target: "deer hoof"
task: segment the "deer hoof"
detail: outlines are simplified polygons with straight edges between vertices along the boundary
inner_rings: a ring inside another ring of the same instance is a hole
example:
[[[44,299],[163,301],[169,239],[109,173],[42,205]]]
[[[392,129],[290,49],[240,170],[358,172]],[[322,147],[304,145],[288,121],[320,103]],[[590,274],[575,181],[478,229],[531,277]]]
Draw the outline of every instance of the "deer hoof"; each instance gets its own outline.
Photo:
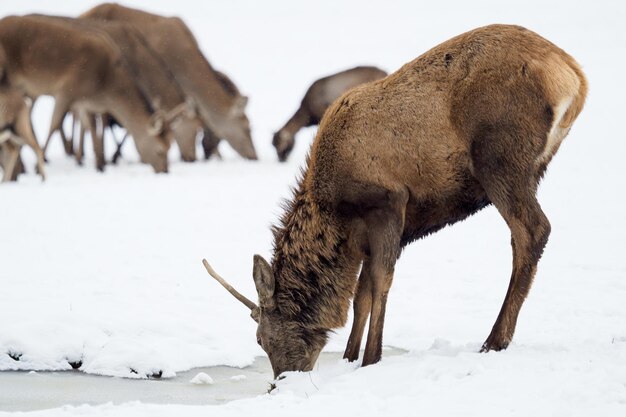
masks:
[[[485,353],[491,351],[499,351],[504,350],[509,346],[510,340],[500,337],[500,338],[490,335],[487,339],[483,344],[480,350],[481,353]]]

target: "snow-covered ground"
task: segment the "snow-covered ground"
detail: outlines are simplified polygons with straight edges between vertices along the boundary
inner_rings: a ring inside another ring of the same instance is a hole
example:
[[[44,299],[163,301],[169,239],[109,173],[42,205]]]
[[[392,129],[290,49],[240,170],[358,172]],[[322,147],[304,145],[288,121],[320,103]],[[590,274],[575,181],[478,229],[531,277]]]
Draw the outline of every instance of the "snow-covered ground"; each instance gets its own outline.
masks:
[[[255,324],[244,309],[206,274],[200,260],[206,256],[217,271],[251,297],[255,294],[251,273],[253,253],[270,257],[272,239],[269,227],[281,211],[315,130],[303,130],[289,164],[277,164],[270,137],[295,110],[307,86],[318,77],[359,64],[374,64],[391,71],[438,43],[464,31],[490,23],[516,23],[537,31],[573,55],[582,65],[591,83],[587,105],[548,171],[540,190],[540,201],[551,222],[552,233],[530,295],[522,311],[513,344],[502,353],[477,354],[494,321],[508,285],[511,263],[508,227],[492,207],[407,249],[398,263],[386,315],[385,344],[409,351],[364,369],[340,361],[322,366],[310,373],[289,375],[273,393],[219,405],[193,406],[130,403],[122,405],[83,406],[41,411],[36,415],[223,415],[393,415],[547,415],[626,415],[626,277],[624,204],[626,143],[622,129],[626,40],[626,5],[621,1],[544,1],[412,2],[378,1],[248,2],[143,1],[126,3],[168,15],[180,15],[189,24],[212,63],[231,76],[250,100],[248,112],[261,162],[244,162],[223,145],[224,160],[183,165],[172,151],[170,175],[155,175],[126,147],[126,160],[102,174],[95,173],[92,159],[81,169],[63,156],[58,141],[51,150],[47,181],[43,183],[32,173],[33,155],[26,155],[31,173],[15,184],[0,184],[0,369],[62,370],[79,361],[83,372],[137,378],[161,372],[165,378],[195,367],[250,365],[262,351],[254,341]],[[35,12],[76,15],[97,1],[40,1],[0,2],[0,15]],[[35,110],[36,131],[43,138],[50,115],[51,100],[41,100]],[[338,329],[326,350],[341,351],[347,339],[347,329]],[[11,380],[0,372],[0,392]]]

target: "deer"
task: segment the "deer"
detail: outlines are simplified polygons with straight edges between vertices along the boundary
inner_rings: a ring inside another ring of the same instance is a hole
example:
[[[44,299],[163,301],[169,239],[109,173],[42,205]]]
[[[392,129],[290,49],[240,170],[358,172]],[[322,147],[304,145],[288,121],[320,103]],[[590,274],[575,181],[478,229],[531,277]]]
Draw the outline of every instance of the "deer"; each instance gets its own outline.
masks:
[[[316,80],[307,90],[297,110],[284,126],[274,134],[272,143],[276,150],[279,161],[285,162],[293,149],[297,132],[304,127],[314,126],[318,125],[328,107],[338,98],[348,90],[358,85],[386,77],[387,73],[379,68],[370,66],[357,66]]]
[[[32,100],[28,97],[24,95],[22,91],[7,85],[0,85],[0,163],[4,172],[2,181],[16,181],[21,167],[20,154],[20,150],[22,146],[26,145],[32,148],[37,158],[37,169],[43,181],[46,178],[45,173],[43,152],[36,139],[32,126],[30,117],[32,106]]]
[[[111,114],[130,131],[143,162],[149,163],[156,172],[168,172],[167,155],[170,131],[162,116],[158,114],[139,89],[119,50],[109,37],[98,31],[86,30],[57,18],[33,15],[29,16],[9,16],[0,20],[0,66],[8,84],[23,91],[29,97],[36,98],[43,94],[55,97],[55,111],[52,116],[48,138],[59,128],[65,114],[70,109],[78,109],[87,113]],[[104,161],[97,161],[98,169],[103,169]]]
[[[269,357],[275,377],[286,371],[311,371],[330,331],[345,324],[351,298],[354,317],[344,356],[348,361],[357,361],[368,316],[370,321],[361,366],[373,365],[381,360],[385,310],[397,260],[406,245],[462,220],[492,203],[510,228],[513,257],[512,276],[502,307],[481,352],[505,350],[513,338],[520,309],[528,294],[552,227],[537,199],[537,187],[551,161],[583,107],[589,85],[579,65],[570,55],[539,35],[520,26],[490,25],[461,34],[431,49],[384,79],[353,88],[337,100],[325,113],[307,159],[306,167],[278,224],[273,228],[274,240],[272,262],[256,254],[253,259],[253,278],[258,296],[258,305],[229,286],[225,287],[250,310],[257,325],[257,341]],[[210,266],[206,270],[219,281],[218,276]]]
[[[213,154],[221,158],[218,148],[221,138],[209,127],[205,125],[203,128],[203,133],[201,142],[204,154],[205,160],[208,160]],[[233,97],[242,96],[238,88],[232,80],[224,73],[218,70],[215,70],[215,74],[218,80],[222,85],[225,91]]]
[[[203,150],[205,160],[209,160],[211,156],[215,155],[220,158],[221,158],[218,148],[221,138],[215,133],[214,133],[210,127],[203,125],[202,128],[202,136],[201,143]],[[228,93],[234,97],[241,94],[233,81],[224,73],[218,70],[214,71],[218,79]],[[123,145],[125,137],[118,144],[118,148],[112,162],[115,163],[116,159],[121,156],[121,145]],[[195,159],[195,142],[193,143],[194,153],[194,161]],[[187,149],[191,149],[191,141]],[[183,151],[181,147],[181,154]]]
[[[193,34],[183,21],[177,17],[165,17],[111,3],[103,3],[81,14],[81,19],[95,19],[127,22],[140,31],[152,49],[159,55],[179,84],[187,98],[192,100],[204,126],[210,129],[217,137],[225,139],[234,150],[243,157],[250,160],[257,160],[257,155],[251,137],[249,121],[244,111],[249,98],[238,93],[234,95],[225,88],[218,75],[202,53]]]
[[[122,22],[79,19],[64,17],[49,16],[84,29],[101,31],[117,45],[142,94],[147,97],[151,104],[169,125],[173,136],[179,147],[183,161],[188,162],[196,161],[196,137],[199,125],[193,106],[185,101],[184,94],[161,59],[148,45],[141,33],[128,24]],[[102,117],[102,132],[95,133],[103,136],[104,124],[111,119],[110,115],[97,116],[88,114],[88,130],[93,131],[92,125],[97,117]],[[81,145],[79,143],[79,151],[76,157],[80,164],[82,158]],[[61,112],[55,108],[55,112]],[[98,137],[98,141],[104,140]]]

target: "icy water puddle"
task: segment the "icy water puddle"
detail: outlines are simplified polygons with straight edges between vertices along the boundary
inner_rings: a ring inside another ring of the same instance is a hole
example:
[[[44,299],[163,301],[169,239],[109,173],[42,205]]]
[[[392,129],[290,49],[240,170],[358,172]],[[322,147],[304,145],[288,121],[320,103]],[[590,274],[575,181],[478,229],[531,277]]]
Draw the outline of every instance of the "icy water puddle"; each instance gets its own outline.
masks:
[[[165,379],[129,379],[91,375],[76,371],[30,373],[22,371],[12,371],[0,372],[0,411],[28,411],[59,407],[64,405],[99,404],[111,402],[117,404],[130,401],[140,401],[145,403],[201,405],[226,403],[233,400],[257,396],[266,393],[272,380],[272,373],[269,361],[266,357],[257,357],[253,364],[244,368],[221,366],[194,369],[184,372],[179,372],[175,378]],[[331,366],[341,359],[342,354],[323,352],[318,361],[318,367]],[[215,382],[211,385],[197,385],[190,382],[200,371],[208,374]],[[406,353],[406,351],[395,348],[385,348],[384,356],[388,357]]]

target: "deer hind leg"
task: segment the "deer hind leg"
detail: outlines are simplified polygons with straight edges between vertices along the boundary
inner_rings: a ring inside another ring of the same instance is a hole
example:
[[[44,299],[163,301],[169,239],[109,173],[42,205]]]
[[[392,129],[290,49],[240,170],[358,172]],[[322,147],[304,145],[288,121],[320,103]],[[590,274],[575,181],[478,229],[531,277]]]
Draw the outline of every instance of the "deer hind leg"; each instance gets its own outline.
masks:
[[[48,135],[45,143],[43,148],[44,158],[47,161],[45,157],[51,138],[56,131],[62,129],[62,124],[66,114],[69,110],[69,100],[63,97],[57,97],[55,101],[55,105],[53,111]]]
[[[376,363],[382,358],[382,341],[387,298],[392,282],[395,263],[400,254],[401,249],[400,242],[404,226],[406,204],[408,199],[408,191],[388,195],[388,207],[372,209],[365,217],[368,233],[369,255],[370,260],[366,263],[367,269],[365,273],[369,276],[371,299],[370,318],[366,345],[362,364],[365,366]]]
[[[15,126],[16,133],[24,142],[24,143],[32,148],[36,155],[37,161],[37,171],[41,176],[44,181],[46,177],[45,170],[45,161],[44,152],[36,139],[33,129],[30,116],[30,112],[26,111],[22,111],[18,114]]]
[[[537,267],[550,233],[550,224],[536,199],[537,175],[538,166],[536,162],[540,141],[527,140],[524,150],[511,151],[510,146],[490,146],[496,138],[487,138],[472,149],[475,174],[483,186],[489,198],[505,220],[510,229],[513,254],[513,265],[509,286],[502,307],[490,334],[481,348],[482,352],[505,349],[512,339],[521,307],[529,292]],[[499,145],[524,144],[522,137],[507,143],[513,136],[503,139],[501,133]]]
[[[10,139],[3,143],[0,139],[0,164],[3,168],[3,175],[2,182],[17,181],[17,164],[19,157],[20,146],[14,143]]]
[[[366,323],[370,313],[372,304],[372,290],[371,285],[372,281],[369,274],[371,269],[370,263],[367,257],[363,265],[358,282],[355,296],[353,302],[354,315],[352,328],[343,358],[351,362],[357,360],[359,356],[359,352]]]

